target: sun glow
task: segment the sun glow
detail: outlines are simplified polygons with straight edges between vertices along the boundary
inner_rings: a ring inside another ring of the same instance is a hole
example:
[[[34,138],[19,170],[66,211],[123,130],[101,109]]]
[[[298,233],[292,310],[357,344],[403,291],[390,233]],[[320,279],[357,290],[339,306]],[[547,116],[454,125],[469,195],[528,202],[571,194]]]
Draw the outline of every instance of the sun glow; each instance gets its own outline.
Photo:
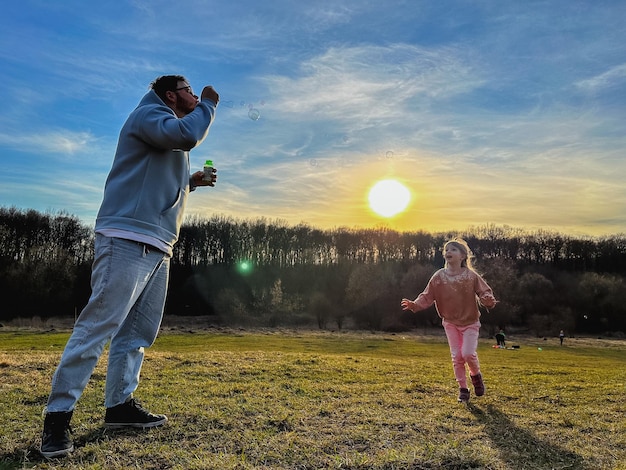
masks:
[[[370,190],[368,198],[371,209],[376,213],[384,217],[392,217],[405,210],[411,199],[411,194],[407,187],[395,180],[388,179],[377,182]]]

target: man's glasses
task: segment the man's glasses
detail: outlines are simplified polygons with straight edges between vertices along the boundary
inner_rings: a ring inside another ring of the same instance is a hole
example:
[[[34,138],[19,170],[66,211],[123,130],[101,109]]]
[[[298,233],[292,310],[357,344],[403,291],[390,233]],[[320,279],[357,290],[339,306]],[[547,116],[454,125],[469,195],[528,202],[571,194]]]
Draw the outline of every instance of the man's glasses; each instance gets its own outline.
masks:
[[[185,90],[190,94],[193,96],[194,94],[192,89],[191,86],[186,86],[184,87],[177,88],[173,91],[179,92],[177,91]]]

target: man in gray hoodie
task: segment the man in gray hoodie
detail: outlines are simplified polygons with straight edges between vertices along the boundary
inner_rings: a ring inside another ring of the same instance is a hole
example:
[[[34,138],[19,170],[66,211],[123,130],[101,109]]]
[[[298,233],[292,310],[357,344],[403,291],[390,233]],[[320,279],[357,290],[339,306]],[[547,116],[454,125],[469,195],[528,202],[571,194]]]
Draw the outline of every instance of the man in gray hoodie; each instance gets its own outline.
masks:
[[[204,141],[214,117],[220,95],[210,86],[206,86],[198,99],[185,77],[178,75],[157,77],[151,84],[151,88],[128,118],[121,130],[114,160],[105,185],[104,196],[95,224],[95,253],[91,280],[92,294],[75,325],[54,375],[45,413],[40,453],[46,458],[61,457],[74,450],[70,434],[70,421],[76,404],[89,380],[106,344],[110,341],[105,394],[105,426],[111,428],[148,428],[163,425],[167,420],[167,416],[148,412],[132,396],[138,385],[145,347],[151,346],[156,339],[162,318],[169,275],[169,262],[182,223],[187,196],[198,186],[214,186],[217,177],[214,173],[207,178],[202,170],[190,174],[189,151]]]

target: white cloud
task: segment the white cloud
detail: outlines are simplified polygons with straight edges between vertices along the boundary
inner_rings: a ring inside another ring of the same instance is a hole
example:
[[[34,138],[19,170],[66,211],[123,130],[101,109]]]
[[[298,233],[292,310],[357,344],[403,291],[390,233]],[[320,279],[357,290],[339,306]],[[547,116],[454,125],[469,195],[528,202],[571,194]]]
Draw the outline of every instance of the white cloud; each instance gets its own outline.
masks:
[[[469,91],[483,83],[483,79],[472,70],[471,65],[465,62],[456,48],[429,49],[410,45],[397,44],[388,46],[333,47],[299,65],[297,76],[277,75],[268,76],[263,79],[268,89],[275,91],[275,99],[283,112],[352,121],[361,118],[379,116],[386,119],[401,116],[413,106],[422,107],[418,100],[446,99]]]
[[[86,150],[93,144],[96,139],[90,132],[77,132],[65,130],[49,130],[41,133],[25,134],[0,134],[0,145],[5,145],[19,150],[39,153],[50,154],[72,155]]]
[[[589,92],[603,91],[604,90],[619,86],[624,87],[626,84],[626,63],[624,63],[613,67],[606,71],[600,74],[587,79],[581,80],[576,83],[579,88]]]

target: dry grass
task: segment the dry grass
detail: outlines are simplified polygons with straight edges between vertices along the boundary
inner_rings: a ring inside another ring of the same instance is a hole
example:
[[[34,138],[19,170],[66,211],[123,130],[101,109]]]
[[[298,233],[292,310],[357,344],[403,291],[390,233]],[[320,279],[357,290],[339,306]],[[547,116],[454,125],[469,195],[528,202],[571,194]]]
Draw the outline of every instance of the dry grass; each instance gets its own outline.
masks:
[[[626,469],[626,421],[623,414],[626,377],[626,342],[568,339],[565,347],[558,347],[558,340],[519,339],[520,350],[493,350],[490,340],[482,340],[479,350],[488,391],[486,397],[474,398],[469,406],[458,405],[446,341],[442,336],[395,335],[362,333],[281,332],[164,332],[148,354],[137,396],[148,408],[167,413],[171,421],[166,426],[146,432],[108,431],[102,427],[105,360],[101,361],[76,410],[73,422],[76,451],[68,459],[45,461],[37,453],[42,422],[41,414],[49,389],[50,379],[68,333],[37,333],[20,331],[0,333],[0,404],[4,413],[0,419],[0,469],[36,468],[101,469],[595,469]]]

